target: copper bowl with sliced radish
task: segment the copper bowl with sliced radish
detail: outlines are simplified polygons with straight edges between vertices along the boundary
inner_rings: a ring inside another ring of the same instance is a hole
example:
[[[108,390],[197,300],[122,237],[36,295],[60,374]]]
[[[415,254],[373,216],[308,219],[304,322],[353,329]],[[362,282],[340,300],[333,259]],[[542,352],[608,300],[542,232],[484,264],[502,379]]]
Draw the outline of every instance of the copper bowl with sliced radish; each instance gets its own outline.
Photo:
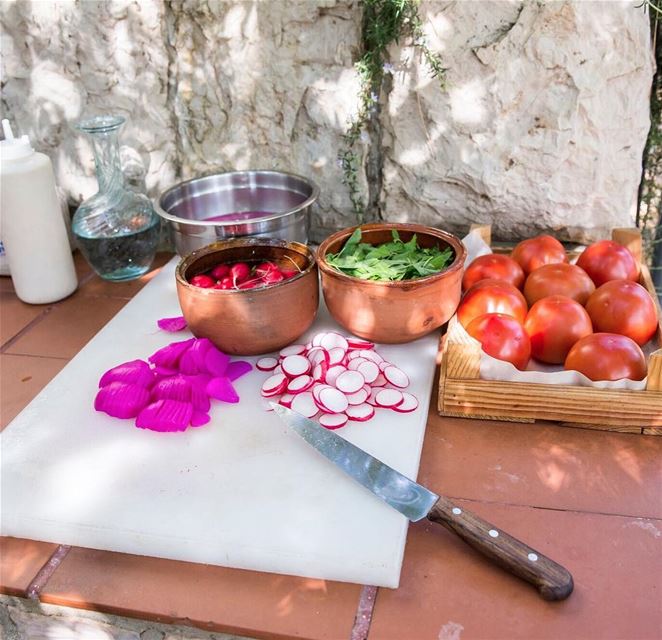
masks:
[[[458,238],[448,232],[416,224],[376,223],[345,229],[330,236],[318,247],[317,258],[324,298],[331,315],[343,328],[364,339],[381,343],[404,343],[417,339],[438,328],[450,319],[459,304],[466,249]]]
[[[276,351],[293,342],[311,326],[315,318],[319,303],[318,272],[313,254],[307,246],[299,243],[263,238],[238,238],[211,244],[191,253],[180,262],[176,270],[176,287],[181,308],[189,328],[195,336],[208,338],[223,352],[229,354],[256,355]]]

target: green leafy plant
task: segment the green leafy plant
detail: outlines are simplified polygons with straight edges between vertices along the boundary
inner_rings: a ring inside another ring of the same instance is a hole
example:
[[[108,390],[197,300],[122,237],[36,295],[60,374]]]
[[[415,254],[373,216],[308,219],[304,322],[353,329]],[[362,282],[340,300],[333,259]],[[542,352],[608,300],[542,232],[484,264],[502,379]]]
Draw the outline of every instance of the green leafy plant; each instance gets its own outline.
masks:
[[[375,246],[361,241],[362,235],[360,227],[353,232],[338,254],[326,254],[326,260],[330,266],[347,275],[367,280],[384,281],[399,281],[425,277],[439,272],[451,263],[454,252],[448,247],[441,251],[438,246],[423,249],[418,245],[416,234],[407,243],[401,240],[397,231],[392,231],[393,241]]]
[[[391,68],[388,59],[388,47],[406,37],[411,38],[413,44],[421,53],[433,76],[439,79],[442,86],[445,71],[439,56],[428,47],[418,10],[419,0],[362,0],[363,11],[362,32],[362,40],[363,52],[355,67],[360,83],[358,98],[359,105],[356,117],[351,121],[343,139],[344,145],[338,156],[338,161],[343,173],[343,182],[347,186],[353,209],[359,223],[364,221],[366,213],[366,206],[359,182],[358,173],[361,161],[359,143],[369,139],[368,130],[378,115],[379,102],[385,74]]]

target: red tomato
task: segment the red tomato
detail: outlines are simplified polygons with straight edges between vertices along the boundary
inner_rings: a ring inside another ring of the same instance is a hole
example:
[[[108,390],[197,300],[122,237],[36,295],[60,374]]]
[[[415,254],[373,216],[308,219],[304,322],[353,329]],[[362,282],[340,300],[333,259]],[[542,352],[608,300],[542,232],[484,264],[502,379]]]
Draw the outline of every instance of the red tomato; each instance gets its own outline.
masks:
[[[538,300],[551,295],[561,295],[571,298],[584,305],[595,289],[593,282],[589,276],[579,267],[565,263],[543,265],[529,274],[526,280],[523,292],[528,304],[532,305]]]
[[[600,286],[590,297],[586,305],[586,309],[590,316],[596,331],[601,332],[616,333],[630,337],[639,345],[643,345],[653,337],[658,326],[656,306],[652,298],[643,286],[629,280],[612,280]]]
[[[510,284],[499,280],[488,279],[479,281],[464,294],[457,311],[459,321],[465,328],[476,317],[489,313],[499,313],[513,317],[522,324],[528,311],[526,301],[520,291]]]
[[[562,263],[567,262],[567,257],[563,245],[557,240],[549,235],[541,235],[536,237],[525,240],[516,245],[511,254],[512,258],[519,263],[525,273],[527,274],[546,264]]]
[[[585,309],[576,301],[564,296],[557,295],[544,298],[538,301],[531,307],[524,323],[524,327],[531,341],[531,352],[533,357],[543,362],[557,364],[564,362],[569,351],[578,340],[592,333],[591,319]]]
[[[593,381],[604,380],[614,381],[626,378],[632,380],[642,380],[647,374],[646,359],[640,347],[631,339],[626,336],[610,333],[595,333],[580,339],[571,349],[565,361],[565,369],[578,371]]]
[[[466,269],[463,277],[462,284],[463,290],[467,290],[479,281],[486,279],[494,279],[504,281],[520,289],[524,282],[525,276],[523,271],[519,264],[511,258],[507,256],[499,254],[488,254],[476,258]]]
[[[578,258],[577,265],[586,271],[597,287],[611,280],[626,280],[637,281],[639,276],[639,265],[630,251],[625,247],[611,240],[604,240],[595,243],[586,248]]]
[[[477,317],[468,324],[467,331],[470,335],[480,342],[483,350],[492,357],[509,362],[519,369],[524,370],[530,358],[531,350],[530,340],[522,325],[512,317],[497,313],[491,313]]]

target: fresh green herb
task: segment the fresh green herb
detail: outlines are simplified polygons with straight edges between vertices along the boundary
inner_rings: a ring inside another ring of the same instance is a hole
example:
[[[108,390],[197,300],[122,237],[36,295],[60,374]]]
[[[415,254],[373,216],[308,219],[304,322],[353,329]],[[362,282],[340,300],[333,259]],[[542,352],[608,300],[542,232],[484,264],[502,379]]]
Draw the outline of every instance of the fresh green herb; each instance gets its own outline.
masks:
[[[326,262],[337,270],[349,276],[367,280],[384,281],[399,281],[425,277],[439,272],[450,264],[454,256],[452,249],[448,248],[441,250],[436,245],[430,248],[420,248],[415,234],[407,243],[401,240],[397,231],[392,231],[393,241],[375,246],[360,241],[362,236],[360,226],[353,233],[342,248],[337,254],[326,254]]]

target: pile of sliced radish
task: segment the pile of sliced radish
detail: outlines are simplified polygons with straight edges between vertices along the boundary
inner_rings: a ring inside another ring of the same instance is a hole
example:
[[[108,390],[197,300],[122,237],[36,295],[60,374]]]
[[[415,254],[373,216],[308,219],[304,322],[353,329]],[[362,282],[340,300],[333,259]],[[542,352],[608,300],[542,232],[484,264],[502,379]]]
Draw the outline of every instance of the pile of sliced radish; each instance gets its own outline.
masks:
[[[244,360],[231,361],[229,356],[221,352],[206,338],[192,339],[171,343],[149,356],[148,361],[136,360],[124,363],[112,368],[101,377],[94,405],[95,409],[118,418],[136,418],[136,427],[164,432],[183,431],[190,426],[197,427],[209,422],[210,398],[229,403],[236,403],[240,401],[232,382],[252,370],[252,365]]]
[[[402,413],[412,412],[418,408],[418,400],[411,394],[404,391],[409,385],[409,378],[401,369],[384,359],[375,349],[375,345],[368,341],[351,337],[345,337],[335,331],[316,334],[309,343],[291,345],[281,350],[278,356],[261,357],[256,364],[257,369],[270,373],[261,388],[262,396],[273,402],[277,402],[308,418],[317,418],[321,425],[330,429],[337,429],[346,425],[348,421],[365,422],[374,417],[376,408],[390,409]]]

